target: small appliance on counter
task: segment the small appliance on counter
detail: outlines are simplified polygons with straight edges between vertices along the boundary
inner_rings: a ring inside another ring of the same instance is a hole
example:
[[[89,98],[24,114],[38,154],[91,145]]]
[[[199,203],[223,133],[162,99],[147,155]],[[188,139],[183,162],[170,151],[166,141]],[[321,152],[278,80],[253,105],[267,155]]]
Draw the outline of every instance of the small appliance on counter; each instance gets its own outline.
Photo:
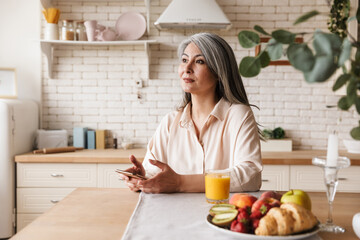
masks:
[[[0,181],[0,239],[10,237],[14,234],[16,225],[15,218],[15,163],[14,159],[15,155],[26,153],[32,151],[36,132],[39,127],[39,109],[37,104],[31,100],[14,100],[0,99]]]

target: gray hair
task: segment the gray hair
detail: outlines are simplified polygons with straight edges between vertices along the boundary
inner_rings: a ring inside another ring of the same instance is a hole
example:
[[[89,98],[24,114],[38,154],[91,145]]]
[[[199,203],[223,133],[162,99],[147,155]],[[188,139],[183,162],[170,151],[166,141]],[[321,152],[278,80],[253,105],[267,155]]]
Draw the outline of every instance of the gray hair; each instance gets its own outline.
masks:
[[[199,33],[191,36],[180,44],[178,48],[178,55],[180,60],[185,49],[190,43],[194,43],[201,51],[210,70],[218,79],[218,83],[216,87],[216,91],[217,97],[221,98],[221,97],[231,103],[241,103],[250,106],[244,86],[239,72],[237,62],[233,50],[226,41],[217,35],[209,33]],[[179,108],[185,107],[191,100],[191,94],[184,92],[183,101]]]

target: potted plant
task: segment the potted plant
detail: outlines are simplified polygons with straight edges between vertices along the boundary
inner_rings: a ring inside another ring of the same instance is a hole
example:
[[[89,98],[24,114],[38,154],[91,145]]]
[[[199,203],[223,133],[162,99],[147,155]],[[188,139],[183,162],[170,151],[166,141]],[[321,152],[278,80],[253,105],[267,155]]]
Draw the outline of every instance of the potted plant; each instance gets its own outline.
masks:
[[[245,77],[256,77],[261,71],[261,69],[267,67],[271,61],[277,60],[281,58],[284,50],[291,65],[296,69],[302,72],[306,81],[310,83],[327,81],[340,68],[342,72],[333,85],[332,90],[336,91],[342,87],[346,86],[346,95],[340,98],[337,105],[342,110],[347,111],[350,107],[354,105],[358,114],[360,114],[360,96],[357,94],[360,89],[360,42],[348,32],[348,22],[355,21],[360,24],[360,11],[358,8],[355,16],[350,16],[350,0],[326,0],[330,9],[328,26],[329,34],[319,30],[310,33],[306,32],[295,33],[282,29],[278,29],[271,32],[267,32],[259,25],[254,26],[254,31],[241,31],[238,35],[238,39],[241,46],[245,48],[252,48],[260,44],[260,34],[271,38],[265,48],[261,49],[260,53],[256,57],[248,56],[243,58],[239,66],[240,74]],[[294,23],[294,25],[304,22],[313,17],[320,14],[317,10],[313,10],[299,17]],[[353,139],[360,140],[360,120],[359,125],[352,128],[350,134]],[[302,43],[296,41],[297,36],[304,37],[304,35],[311,35],[310,41]],[[356,141],[359,145],[360,151],[360,141]]]
[[[265,141],[261,141],[261,151],[266,152],[291,152],[292,150],[292,140],[288,138],[286,138],[285,130],[281,127],[277,127],[272,130],[270,129],[263,129],[262,131],[262,135]]]

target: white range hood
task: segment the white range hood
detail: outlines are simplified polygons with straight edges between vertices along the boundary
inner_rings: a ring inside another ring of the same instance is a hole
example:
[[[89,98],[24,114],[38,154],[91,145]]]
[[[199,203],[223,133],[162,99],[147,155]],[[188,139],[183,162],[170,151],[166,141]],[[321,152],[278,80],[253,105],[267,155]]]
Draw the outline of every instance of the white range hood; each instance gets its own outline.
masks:
[[[216,29],[228,29],[231,27],[231,23],[221,9],[215,0],[172,0],[172,1],[159,18],[154,24],[158,29],[189,28]]]

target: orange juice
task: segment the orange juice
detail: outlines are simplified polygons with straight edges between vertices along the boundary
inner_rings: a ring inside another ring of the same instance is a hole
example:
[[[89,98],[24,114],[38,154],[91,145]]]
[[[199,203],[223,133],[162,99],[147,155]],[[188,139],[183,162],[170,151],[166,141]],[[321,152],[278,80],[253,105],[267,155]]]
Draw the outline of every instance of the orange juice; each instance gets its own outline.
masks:
[[[210,171],[206,173],[205,178],[205,193],[207,201],[211,203],[220,203],[227,202],[229,197],[230,187],[230,172],[222,170],[218,170],[220,171]]]

